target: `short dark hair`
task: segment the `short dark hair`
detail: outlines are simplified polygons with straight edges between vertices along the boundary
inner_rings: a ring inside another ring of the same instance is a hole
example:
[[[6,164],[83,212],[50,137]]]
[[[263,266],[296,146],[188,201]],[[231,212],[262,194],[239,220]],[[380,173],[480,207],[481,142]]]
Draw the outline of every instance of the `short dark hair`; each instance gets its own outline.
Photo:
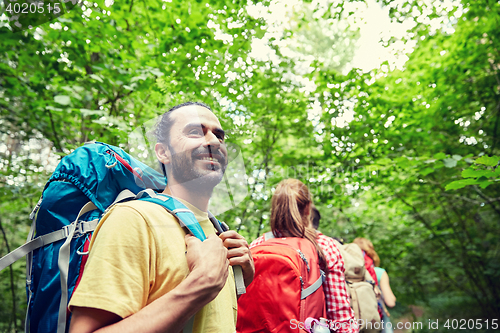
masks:
[[[314,229],[318,229],[319,225],[319,222],[321,218],[321,216],[318,210],[315,206],[312,206],[311,211],[311,216],[312,224]]]
[[[157,140],[157,142],[162,143],[169,145],[170,141],[170,136],[169,132],[173,124],[173,122],[171,118],[172,112],[183,107],[193,105],[197,105],[205,108],[212,112],[213,112],[211,108],[207,105],[201,102],[195,102],[189,101],[175,106],[170,109],[161,116],[157,124],[155,129],[154,134]]]

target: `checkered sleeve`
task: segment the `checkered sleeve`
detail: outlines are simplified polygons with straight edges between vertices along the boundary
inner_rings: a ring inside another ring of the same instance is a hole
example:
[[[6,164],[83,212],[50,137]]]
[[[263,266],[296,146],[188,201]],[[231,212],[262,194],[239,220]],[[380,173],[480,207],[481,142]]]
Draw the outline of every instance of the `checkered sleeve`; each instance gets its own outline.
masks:
[[[265,241],[264,236],[261,236],[259,237],[252,242],[249,246],[249,248],[252,248],[263,243]]]
[[[338,328],[335,332],[348,333],[358,333],[358,328],[355,319],[353,310],[350,305],[350,298],[346,288],[344,272],[344,262],[339,250],[332,238],[326,236],[318,232],[317,242],[323,251],[327,261],[328,270],[324,287],[326,302],[327,316],[330,321],[330,327]]]

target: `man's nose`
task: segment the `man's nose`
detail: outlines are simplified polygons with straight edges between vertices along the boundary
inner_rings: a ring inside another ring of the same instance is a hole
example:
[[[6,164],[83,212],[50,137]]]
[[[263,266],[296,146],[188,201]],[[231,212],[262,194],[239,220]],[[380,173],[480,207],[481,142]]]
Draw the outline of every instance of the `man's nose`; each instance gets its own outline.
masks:
[[[221,145],[219,138],[211,131],[207,131],[205,136],[206,144],[212,146],[216,147],[220,147],[220,143]]]

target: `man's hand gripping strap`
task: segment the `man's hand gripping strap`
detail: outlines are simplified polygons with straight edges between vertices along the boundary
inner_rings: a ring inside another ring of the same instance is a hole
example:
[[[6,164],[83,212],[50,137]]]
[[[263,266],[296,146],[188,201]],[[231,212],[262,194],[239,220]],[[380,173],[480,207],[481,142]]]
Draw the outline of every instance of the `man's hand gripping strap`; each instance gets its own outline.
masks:
[[[166,194],[156,194],[152,189],[148,189],[140,192],[136,197],[138,199],[155,203],[160,205],[166,209],[170,213],[177,218],[178,221],[181,226],[186,228],[196,237],[202,241],[206,240],[206,237],[201,227],[192,212],[183,204],[178,200]],[[241,266],[233,266],[236,289],[238,295],[244,294],[246,291]],[[230,229],[225,223],[219,221],[208,211],[209,218],[217,231],[221,233]]]

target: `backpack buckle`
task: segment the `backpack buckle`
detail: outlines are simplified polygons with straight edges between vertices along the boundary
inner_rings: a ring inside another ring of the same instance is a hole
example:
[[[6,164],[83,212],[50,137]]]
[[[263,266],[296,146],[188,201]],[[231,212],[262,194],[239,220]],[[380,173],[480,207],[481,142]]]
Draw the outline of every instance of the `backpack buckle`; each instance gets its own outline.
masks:
[[[87,221],[77,221],[63,227],[64,235],[67,238],[72,231],[71,227],[73,227],[77,228],[74,231],[73,237],[79,237],[95,230],[99,222],[99,219],[93,219],[95,220]]]
[[[62,231],[63,229],[64,235],[65,239],[66,238],[70,235],[72,231],[71,228],[74,228],[75,224],[73,223],[71,223],[71,224],[63,226]]]
[[[64,233],[64,235],[66,238],[73,232],[73,238],[74,237],[78,237],[84,234],[84,232],[83,223],[78,221],[77,221],[63,227]],[[73,228],[75,228],[74,233],[73,230]]]

